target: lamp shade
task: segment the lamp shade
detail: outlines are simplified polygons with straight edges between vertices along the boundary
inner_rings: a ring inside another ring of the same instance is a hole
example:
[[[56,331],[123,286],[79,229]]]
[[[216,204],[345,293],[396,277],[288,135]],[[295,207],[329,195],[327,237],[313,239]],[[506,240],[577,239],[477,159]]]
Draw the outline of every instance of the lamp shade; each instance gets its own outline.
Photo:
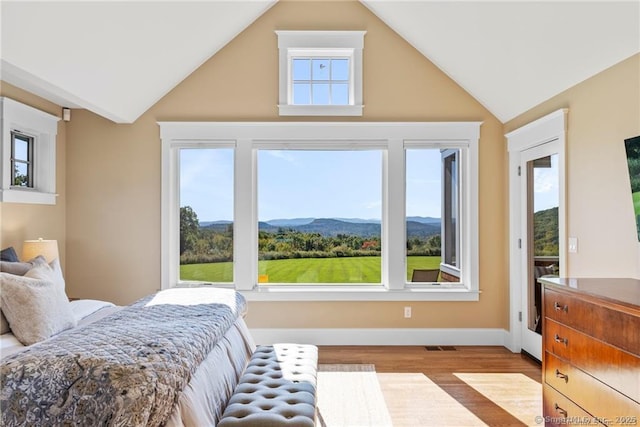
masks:
[[[23,244],[22,259],[25,261],[29,260],[39,255],[43,255],[48,263],[59,257],[57,240],[44,240],[41,238],[37,240],[25,240]]]

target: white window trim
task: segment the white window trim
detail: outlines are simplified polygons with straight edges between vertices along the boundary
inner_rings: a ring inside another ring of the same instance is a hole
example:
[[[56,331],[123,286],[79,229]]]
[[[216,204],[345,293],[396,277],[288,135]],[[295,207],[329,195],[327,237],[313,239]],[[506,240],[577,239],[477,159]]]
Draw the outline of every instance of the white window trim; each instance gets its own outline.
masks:
[[[2,141],[0,153],[1,174],[0,183],[0,202],[6,202],[40,204],[56,204],[56,141],[58,117],[49,114],[6,97],[0,97],[0,105],[2,121]],[[34,138],[33,179],[33,188],[18,188],[11,185],[11,130],[17,130],[21,133]]]
[[[475,301],[479,300],[478,213],[478,147],[480,122],[397,123],[373,122],[250,122],[244,123],[222,122],[159,122],[162,147],[162,192],[161,273],[163,289],[179,286],[204,286],[209,284],[179,281],[179,171],[178,150],[187,146],[226,147],[235,146],[234,233],[234,287],[251,300],[307,300],[320,301],[355,300],[391,300]],[[311,149],[352,149],[377,147],[385,149],[383,172],[383,227],[382,231],[383,251],[382,285],[257,285],[257,195],[256,158],[258,148],[304,148]],[[464,240],[461,245],[461,283],[419,284],[408,283],[406,279],[405,180],[405,148],[461,148],[460,158],[462,211],[461,216],[461,236]]]
[[[362,71],[362,53],[366,31],[276,31],[278,39],[279,59],[279,116],[362,116],[363,112]],[[320,56],[324,55],[333,56],[343,56],[348,55],[351,60],[350,69],[350,97],[352,101],[350,105],[292,105],[291,100],[291,56]]]

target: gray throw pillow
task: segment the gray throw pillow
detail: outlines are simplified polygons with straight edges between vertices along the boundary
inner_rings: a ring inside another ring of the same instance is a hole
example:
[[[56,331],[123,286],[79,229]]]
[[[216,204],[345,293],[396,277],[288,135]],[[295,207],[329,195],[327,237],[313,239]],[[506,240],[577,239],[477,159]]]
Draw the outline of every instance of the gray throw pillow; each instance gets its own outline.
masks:
[[[3,272],[16,275],[22,276],[37,265],[42,264],[46,264],[46,259],[42,256],[38,256],[26,262],[16,262],[0,261],[0,272]]]
[[[0,261],[18,262],[19,258],[14,248],[13,247],[9,247],[0,251]]]

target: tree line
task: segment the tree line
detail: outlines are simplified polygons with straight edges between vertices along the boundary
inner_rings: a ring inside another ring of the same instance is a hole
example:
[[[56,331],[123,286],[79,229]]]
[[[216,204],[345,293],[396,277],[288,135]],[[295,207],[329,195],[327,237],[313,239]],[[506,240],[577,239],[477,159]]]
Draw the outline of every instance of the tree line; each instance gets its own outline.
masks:
[[[539,211],[534,214],[534,256],[559,256],[559,229],[558,222],[559,215],[557,206],[546,210]]]
[[[640,192],[640,137],[637,137],[626,140],[626,144],[625,144],[627,161],[629,172],[630,179],[631,183],[631,189],[632,193]]]
[[[381,256],[381,237],[363,237],[346,233],[333,236],[324,236],[317,232],[307,233],[280,226],[276,231],[258,231],[258,255],[260,260],[292,259],[297,258],[326,258],[376,256]],[[233,225],[229,224],[224,227],[209,228],[200,226],[196,212],[190,206],[180,207],[180,264],[189,264],[227,262],[233,260]],[[413,256],[440,256],[441,248],[440,234],[427,237],[410,237],[407,241],[407,254]]]

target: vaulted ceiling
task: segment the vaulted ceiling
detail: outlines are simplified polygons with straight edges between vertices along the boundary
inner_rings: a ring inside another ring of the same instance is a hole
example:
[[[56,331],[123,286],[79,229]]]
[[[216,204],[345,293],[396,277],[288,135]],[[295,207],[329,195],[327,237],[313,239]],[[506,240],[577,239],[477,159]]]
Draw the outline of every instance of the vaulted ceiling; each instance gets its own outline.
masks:
[[[117,123],[131,123],[273,5],[276,1],[258,0],[230,0],[187,2],[146,1],[138,2],[32,2],[3,0],[0,5],[1,26],[0,79],[67,107],[88,109]],[[362,0],[363,4],[479,101],[501,121],[506,122],[536,105],[640,51],[640,0],[608,1],[498,1]]]

